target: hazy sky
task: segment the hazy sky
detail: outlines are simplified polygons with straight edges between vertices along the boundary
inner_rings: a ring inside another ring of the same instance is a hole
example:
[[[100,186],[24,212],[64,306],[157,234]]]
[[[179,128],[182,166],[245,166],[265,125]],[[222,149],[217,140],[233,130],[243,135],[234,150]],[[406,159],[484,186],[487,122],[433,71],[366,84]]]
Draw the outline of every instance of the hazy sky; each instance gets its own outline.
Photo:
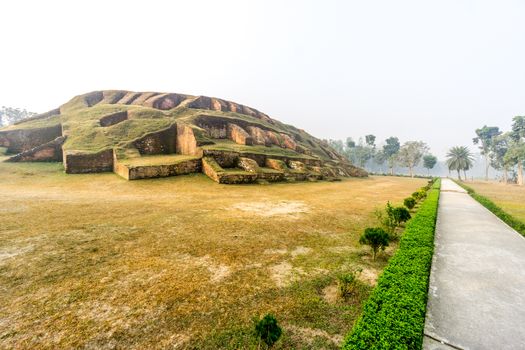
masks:
[[[448,147],[457,144],[471,145],[474,128],[488,124],[509,128],[512,116],[525,115],[525,1],[442,1],[246,1],[28,1],[0,1],[0,37],[3,49],[0,55],[0,104],[42,112],[57,107],[75,95],[94,90],[109,89],[176,92],[220,97],[254,107],[281,121],[303,128],[317,137],[341,139],[373,133],[381,140],[394,134],[403,141],[420,139],[427,142],[435,154],[442,156]]]

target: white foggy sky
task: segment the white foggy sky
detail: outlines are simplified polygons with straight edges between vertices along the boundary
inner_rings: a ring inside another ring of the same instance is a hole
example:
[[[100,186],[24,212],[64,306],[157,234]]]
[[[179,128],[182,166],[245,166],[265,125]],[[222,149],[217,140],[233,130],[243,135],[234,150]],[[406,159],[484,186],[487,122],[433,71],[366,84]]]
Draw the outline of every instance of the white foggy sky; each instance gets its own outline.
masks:
[[[254,107],[277,119],[304,129],[317,137],[340,139],[374,133],[380,141],[389,136],[397,136],[403,141],[421,139],[428,143],[435,154],[442,157],[448,147],[458,144],[471,145],[474,129],[485,124],[509,128],[512,116],[525,114],[525,1],[422,1],[212,1],[17,1],[0,1],[0,104],[41,112],[57,107],[75,95],[94,90],[111,89],[176,92],[225,98]]]

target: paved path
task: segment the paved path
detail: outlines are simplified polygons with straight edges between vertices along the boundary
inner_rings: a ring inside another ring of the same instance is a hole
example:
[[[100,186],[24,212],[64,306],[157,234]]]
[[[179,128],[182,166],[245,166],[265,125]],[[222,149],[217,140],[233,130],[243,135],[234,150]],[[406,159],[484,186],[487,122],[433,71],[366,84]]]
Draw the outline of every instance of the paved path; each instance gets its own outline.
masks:
[[[439,204],[434,253],[431,275],[425,327],[424,349],[432,350],[443,349],[525,349],[525,239],[473,199],[451,180],[443,179]]]

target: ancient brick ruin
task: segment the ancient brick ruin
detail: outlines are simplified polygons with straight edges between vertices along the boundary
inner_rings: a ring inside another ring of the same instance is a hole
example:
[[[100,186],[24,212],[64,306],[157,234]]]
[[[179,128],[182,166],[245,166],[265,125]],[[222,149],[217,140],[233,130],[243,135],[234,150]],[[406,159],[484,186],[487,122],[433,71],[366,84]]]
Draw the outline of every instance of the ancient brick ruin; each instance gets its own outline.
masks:
[[[174,176],[201,172],[217,182],[227,184],[264,182],[318,180],[367,175],[365,171],[352,165],[325,142],[313,137],[302,130],[283,124],[252,108],[220,99],[207,97],[165,93],[143,93],[123,91],[98,91],[76,97],[58,109],[31,118],[0,130],[0,147],[5,147],[7,154],[11,155],[6,161],[15,162],[62,161],[66,173],[72,174],[79,173],[113,172],[129,180]]]

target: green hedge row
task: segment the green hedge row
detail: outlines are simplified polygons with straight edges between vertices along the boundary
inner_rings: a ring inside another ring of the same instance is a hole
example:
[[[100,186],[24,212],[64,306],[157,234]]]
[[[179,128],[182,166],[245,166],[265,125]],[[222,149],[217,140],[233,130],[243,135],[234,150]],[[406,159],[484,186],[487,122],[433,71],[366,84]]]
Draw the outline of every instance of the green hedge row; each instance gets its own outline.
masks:
[[[498,217],[507,224],[522,235],[525,236],[525,223],[515,218],[509,214],[504,211],[504,210],[489,199],[477,193],[470,187],[460,182],[456,181],[456,183],[467,191],[471,197],[472,197]]]
[[[415,216],[407,224],[397,252],[390,260],[368,300],[365,302],[363,314],[346,338],[342,349],[421,349],[423,337],[429,278],[434,246],[434,235],[439,195],[440,181],[438,178]]]

